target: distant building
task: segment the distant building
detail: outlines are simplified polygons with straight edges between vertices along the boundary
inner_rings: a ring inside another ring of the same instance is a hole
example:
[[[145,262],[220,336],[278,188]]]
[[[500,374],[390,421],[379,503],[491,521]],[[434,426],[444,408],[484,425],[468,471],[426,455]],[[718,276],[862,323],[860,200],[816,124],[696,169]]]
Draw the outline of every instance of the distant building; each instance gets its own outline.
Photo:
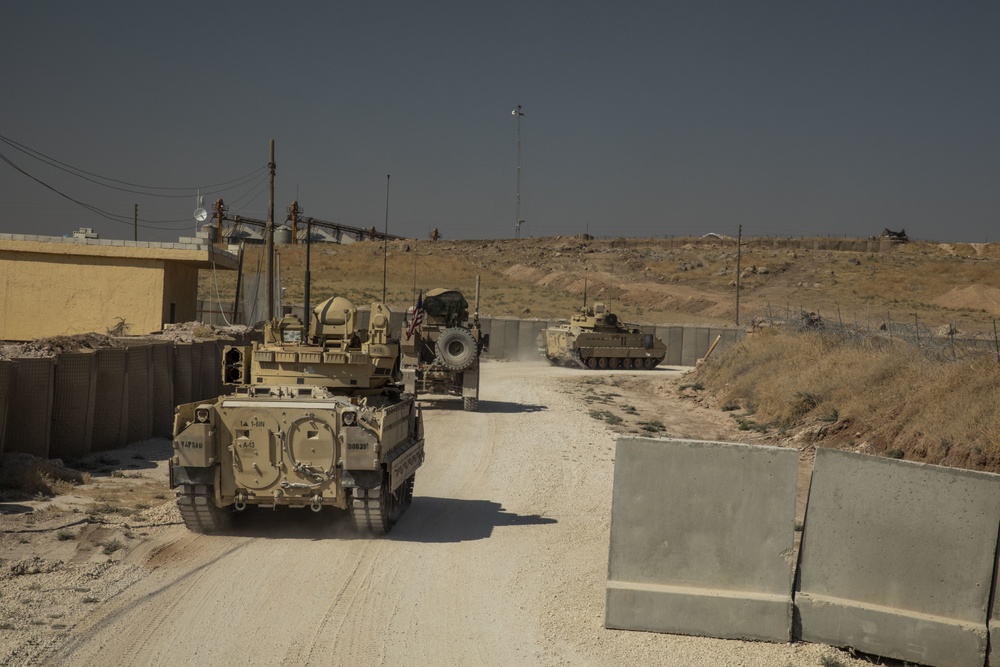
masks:
[[[81,227],[78,231],[72,233],[72,238],[79,239],[98,239],[99,235],[94,232],[92,228]]]
[[[0,234],[0,340],[31,340],[37,338],[93,332],[104,333],[125,321],[130,334],[144,334],[162,330],[165,324],[197,320],[198,270],[236,270],[237,256],[213,248],[210,244],[137,242],[118,240],[98,240],[85,234],[94,232],[83,228],[71,238],[8,234]]]

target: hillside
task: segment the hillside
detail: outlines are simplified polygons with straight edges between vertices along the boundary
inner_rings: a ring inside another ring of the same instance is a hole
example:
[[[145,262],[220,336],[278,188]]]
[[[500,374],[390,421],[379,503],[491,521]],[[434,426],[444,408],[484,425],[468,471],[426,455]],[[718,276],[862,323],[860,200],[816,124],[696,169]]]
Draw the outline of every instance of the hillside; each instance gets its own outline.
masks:
[[[482,275],[482,314],[494,316],[565,318],[583,303],[585,284],[588,301],[605,300],[628,322],[730,324],[736,321],[737,248],[733,239],[662,239],[586,240],[576,237],[480,241],[437,241],[411,240],[390,242],[384,259],[382,242],[362,242],[349,245],[317,244],[311,249],[312,302],[340,294],[361,305],[381,299],[385,258],[387,300],[394,309],[412,305],[415,292],[441,286],[461,288],[472,301],[476,274]],[[950,324],[960,331],[992,331],[993,318],[1000,314],[1000,247],[996,244],[937,244],[918,242],[896,245],[882,253],[778,247],[758,239],[744,245],[741,258],[740,324],[770,309],[815,312],[827,319],[849,322],[910,321],[916,318],[932,327]],[[302,304],[305,245],[278,247],[286,303]],[[236,284],[235,272],[201,272],[200,297],[231,302]],[[245,269],[253,272],[260,264],[260,247],[247,247]]]

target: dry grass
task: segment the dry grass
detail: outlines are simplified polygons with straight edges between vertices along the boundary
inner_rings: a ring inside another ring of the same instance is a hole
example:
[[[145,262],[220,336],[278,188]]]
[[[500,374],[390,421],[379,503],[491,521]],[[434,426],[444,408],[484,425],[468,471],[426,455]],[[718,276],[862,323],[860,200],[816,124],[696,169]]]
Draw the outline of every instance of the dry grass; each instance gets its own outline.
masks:
[[[956,362],[931,361],[900,343],[885,351],[863,350],[818,334],[769,331],[755,335],[711,358],[698,372],[698,380],[715,394],[720,405],[730,408],[737,404],[757,422],[788,432],[806,424],[826,423],[820,434],[822,445],[854,449],[870,445],[878,454],[995,472],[1000,470],[1000,417],[994,407],[1000,398],[1000,364],[990,355]]]

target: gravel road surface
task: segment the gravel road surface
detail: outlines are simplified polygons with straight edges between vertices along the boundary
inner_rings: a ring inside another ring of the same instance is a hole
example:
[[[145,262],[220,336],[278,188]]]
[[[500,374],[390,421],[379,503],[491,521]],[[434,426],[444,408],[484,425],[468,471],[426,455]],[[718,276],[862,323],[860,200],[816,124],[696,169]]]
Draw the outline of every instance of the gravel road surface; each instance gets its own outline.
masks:
[[[163,522],[102,570],[89,563],[91,604],[65,609],[62,626],[0,650],[0,663],[16,665],[244,665],[251,666],[352,665],[636,665],[731,666],[868,665],[830,647],[803,643],[784,645],[610,630],[603,627],[615,435],[606,423],[591,416],[593,405],[582,400],[596,386],[607,388],[608,375],[529,362],[485,364],[479,413],[462,412],[460,398],[425,402],[427,460],[417,474],[414,504],[387,539],[354,538],[345,517],[333,512],[249,510],[232,536],[199,536],[179,526],[171,500],[149,511],[162,513]],[[678,437],[737,439],[729,417],[680,398],[675,387],[684,368],[614,373],[623,382],[617,399],[643,410],[654,406],[667,434]],[[0,605],[12,605],[28,588],[13,595],[0,588]],[[628,395],[634,383],[663,390]],[[15,635],[0,629],[0,646]]]

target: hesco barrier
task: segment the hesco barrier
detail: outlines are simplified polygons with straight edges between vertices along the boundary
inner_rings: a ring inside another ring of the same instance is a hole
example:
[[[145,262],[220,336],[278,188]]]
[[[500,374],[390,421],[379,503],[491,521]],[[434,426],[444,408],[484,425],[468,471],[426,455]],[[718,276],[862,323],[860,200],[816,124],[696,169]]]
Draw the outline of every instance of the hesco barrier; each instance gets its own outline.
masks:
[[[1000,517],[1000,475],[929,465],[820,448],[816,453],[794,586],[790,578],[795,483],[787,477],[799,454],[795,448],[777,456],[770,447],[621,437],[616,452],[606,611],[606,627],[732,638],[744,636],[781,641],[795,639],[830,644],[903,661],[945,667],[1000,665],[995,647],[987,654],[987,635],[998,635],[996,587]],[[795,622],[784,611],[791,599]]]
[[[96,369],[97,355],[92,351],[61,354],[55,367],[55,383],[53,391],[53,404],[52,427],[49,457],[54,458],[78,457],[88,453],[91,447],[92,427],[95,411],[97,374]]]
[[[0,360],[0,452],[26,452],[42,458],[74,458],[96,451],[119,448],[151,437],[171,437],[174,409],[177,404],[215,397],[222,392],[221,369],[222,347],[238,341],[222,340],[192,343],[180,343],[126,339],[123,347],[61,354],[51,358]]]
[[[44,458],[48,458],[51,428],[52,400],[54,362],[52,358],[13,359],[13,376],[8,400],[5,445],[5,452],[23,452]]]
[[[5,445],[6,425],[13,372],[13,366],[12,362],[5,360],[0,360],[0,455],[5,451]]]
[[[620,438],[616,448],[606,606],[606,627],[732,638],[788,642],[791,637],[795,498],[798,452],[792,449],[694,441]]]

